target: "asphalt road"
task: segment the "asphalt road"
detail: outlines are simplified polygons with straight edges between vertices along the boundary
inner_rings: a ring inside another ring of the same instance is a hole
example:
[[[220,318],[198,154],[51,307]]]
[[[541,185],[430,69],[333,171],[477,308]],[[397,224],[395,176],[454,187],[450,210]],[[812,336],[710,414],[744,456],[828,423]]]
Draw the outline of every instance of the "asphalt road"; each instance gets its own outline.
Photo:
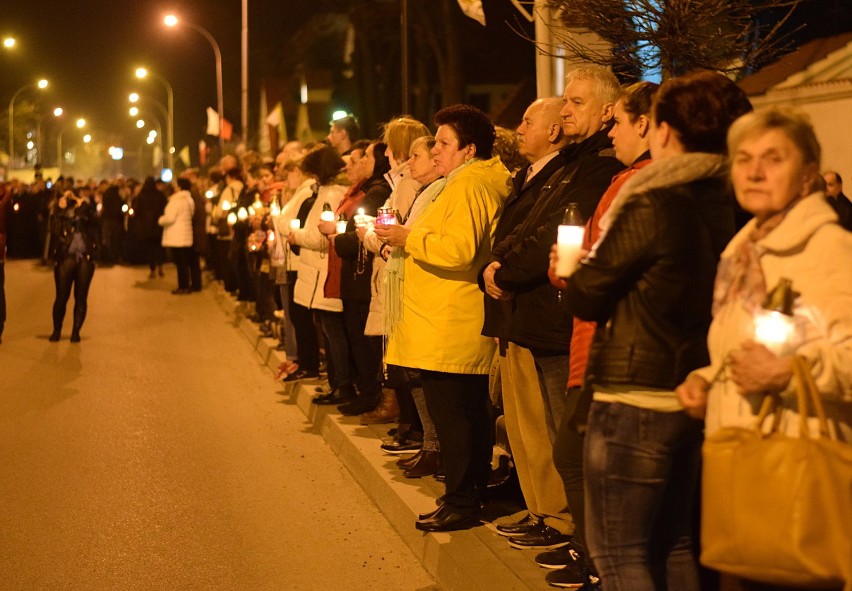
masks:
[[[6,261],[8,318],[0,347],[0,591],[107,590],[433,590],[435,584],[317,433],[312,433],[299,410],[285,404],[272,377],[208,292],[173,297],[174,269],[167,266],[166,279],[147,280],[147,269],[118,267],[96,270],[89,300],[89,313],[79,344],[69,343],[71,303],[60,343],[50,343],[53,273],[28,261]]]

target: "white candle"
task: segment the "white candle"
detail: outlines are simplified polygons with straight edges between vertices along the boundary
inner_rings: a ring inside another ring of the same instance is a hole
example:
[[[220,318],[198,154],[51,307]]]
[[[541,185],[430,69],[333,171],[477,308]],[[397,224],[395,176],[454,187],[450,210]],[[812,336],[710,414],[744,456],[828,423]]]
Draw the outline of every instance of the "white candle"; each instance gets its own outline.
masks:
[[[299,230],[301,227],[301,223],[299,219],[298,218],[294,218],[290,220],[290,230],[292,231]]]
[[[332,223],[335,219],[334,214],[335,213],[329,210],[325,210],[321,212],[320,219],[322,221],[332,221]]]
[[[249,215],[247,211],[244,207],[240,207],[237,213],[237,216],[240,221],[243,221],[247,219]]]
[[[229,213],[226,219],[228,224],[232,226],[232,225],[236,224],[237,220],[237,216],[234,212],[230,212],[232,213]]]
[[[754,323],[754,331],[755,341],[762,344],[776,355],[783,355],[787,353],[794,333],[794,317],[772,310],[761,310],[755,314]]]
[[[556,268],[556,276],[563,278],[569,277],[575,270],[579,257],[584,237],[585,227],[574,225],[561,225],[558,227],[557,244],[557,250],[558,258]]]
[[[336,233],[338,234],[342,234],[346,232],[347,225],[347,221],[345,220],[339,220],[336,224]]]

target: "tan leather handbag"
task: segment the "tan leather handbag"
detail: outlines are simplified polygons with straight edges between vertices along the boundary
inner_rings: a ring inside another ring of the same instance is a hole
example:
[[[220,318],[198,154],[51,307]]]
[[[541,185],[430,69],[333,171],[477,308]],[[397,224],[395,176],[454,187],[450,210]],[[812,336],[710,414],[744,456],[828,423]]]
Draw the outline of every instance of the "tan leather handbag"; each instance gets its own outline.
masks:
[[[808,366],[803,358],[796,357],[793,364],[801,422],[799,438],[789,437],[777,431],[781,410],[776,407],[772,431],[766,435],[759,427],[772,410],[771,396],[765,400],[755,428],[725,427],[708,437],[703,448],[701,562],[711,568],[750,580],[781,585],[852,589],[852,446],[831,438],[822,404]],[[819,419],[819,439],[810,437],[807,419],[810,412]]]

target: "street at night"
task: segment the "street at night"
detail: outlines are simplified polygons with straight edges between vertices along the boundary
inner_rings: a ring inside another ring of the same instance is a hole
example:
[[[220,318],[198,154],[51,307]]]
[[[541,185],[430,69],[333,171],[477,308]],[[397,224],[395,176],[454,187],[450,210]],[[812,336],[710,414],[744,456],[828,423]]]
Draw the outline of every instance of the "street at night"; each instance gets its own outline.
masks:
[[[54,278],[51,270],[28,259],[6,262],[8,316],[0,357],[0,583],[2,591],[71,590],[206,590],[433,589],[430,577],[319,435],[311,430],[298,408],[284,403],[280,387],[217,303],[212,290],[180,298],[170,294],[174,277],[147,280],[147,269],[124,267],[97,269],[89,299],[89,315],[79,345],[68,342],[69,326],[58,343],[48,342]]]

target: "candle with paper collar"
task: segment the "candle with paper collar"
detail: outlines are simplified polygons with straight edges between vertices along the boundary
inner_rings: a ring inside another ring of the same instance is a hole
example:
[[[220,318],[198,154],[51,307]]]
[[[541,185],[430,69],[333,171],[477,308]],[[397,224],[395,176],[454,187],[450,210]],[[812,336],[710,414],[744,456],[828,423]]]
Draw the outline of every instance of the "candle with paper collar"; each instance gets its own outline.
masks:
[[[347,225],[347,221],[345,213],[341,213],[336,224],[336,234],[342,234],[346,232]]]
[[[331,208],[330,204],[326,202],[323,206],[320,216],[320,221],[331,222],[335,221],[334,213]]]
[[[249,214],[245,207],[240,207],[237,213],[237,218],[241,221],[242,221],[246,220],[249,216]]]
[[[754,335],[755,341],[762,344],[776,355],[783,355],[789,353],[794,335],[794,320],[793,307],[794,299],[798,295],[792,288],[792,280],[782,277],[774,288],[768,293],[762,306],[754,315]]]
[[[230,212],[227,217],[226,220],[229,225],[232,226],[237,223],[238,217],[237,219],[237,215],[233,212]]]
[[[301,227],[301,223],[299,219],[298,218],[294,218],[290,220],[290,224],[289,224],[291,232],[292,231],[299,230]]]
[[[576,267],[578,256],[581,250],[585,231],[585,225],[579,210],[578,203],[570,203],[564,214],[563,223],[558,227],[557,242],[557,252],[558,256],[556,268],[556,276],[563,278],[569,277],[574,271]]]

